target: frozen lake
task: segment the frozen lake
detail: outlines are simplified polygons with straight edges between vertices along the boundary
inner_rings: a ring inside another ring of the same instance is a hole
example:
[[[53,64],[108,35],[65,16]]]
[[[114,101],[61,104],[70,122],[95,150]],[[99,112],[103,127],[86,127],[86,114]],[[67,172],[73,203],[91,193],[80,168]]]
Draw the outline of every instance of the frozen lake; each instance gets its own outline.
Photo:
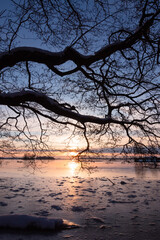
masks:
[[[53,239],[102,239],[156,239],[160,231],[160,211],[159,207],[160,197],[160,169],[141,168],[140,166],[132,164],[117,162],[113,163],[97,162],[87,165],[83,170],[80,163],[67,160],[56,160],[43,163],[39,161],[35,164],[29,165],[30,161],[12,160],[5,160],[1,162],[0,171],[0,216],[7,215],[26,215],[39,217],[66,219],[80,225],[80,228],[73,229],[44,234],[36,232],[9,232],[5,230],[0,232],[0,239],[44,239],[48,240]]]
[[[32,161],[16,160],[2,160],[2,163],[0,165],[0,177],[22,177],[27,179],[29,177],[45,177],[43,178],[49,177],[53,178],[66,177],[74,177],[76,176],[86,178],[92,177],[93,178],[102,177],[106,177],[111,179],[113,178],[122,176],[133,177],[140,179],[151,179],[156,180],[160,179],[160,168],[153,169],[146,167],[142,169],[141,164],[122,162],[124,161],[100,161],[79,163],[73,160],[49,160],[51,161],[44,160],[43,162],[38,160],[36,162]]]

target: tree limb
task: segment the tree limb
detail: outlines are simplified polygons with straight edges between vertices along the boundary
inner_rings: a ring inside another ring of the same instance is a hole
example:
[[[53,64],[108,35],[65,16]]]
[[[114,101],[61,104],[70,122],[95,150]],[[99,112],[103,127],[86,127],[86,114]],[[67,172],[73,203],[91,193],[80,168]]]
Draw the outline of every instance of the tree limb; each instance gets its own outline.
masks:
[[[15,65],[16,63],[24,61],[34,61],[34,62],[46,64],[48,66],[53,66],[62,64],[70,60],[74,62],[77,66],[88,66],[97,61],[104,59],[117,51],[120,51],[128,48],[135,44],[137,40],[140,40],[146,30],[149,29],[153,22],[156,16],[160,13],[160,8],[154,15],[135,31],[131,36],[127,37],[124,41],[120,41],[115,43],[110,44],[102,48],[93,55],[87,55],[87,56],[80,53],[75,49],[71,47],[67,47],[63,50],[65,51],[57,52],[57,53],[32,47],[18,47],[11,50],[7,52],[4,52],[0,54],[0,70],[1,70],[7,67],[11,67]]]

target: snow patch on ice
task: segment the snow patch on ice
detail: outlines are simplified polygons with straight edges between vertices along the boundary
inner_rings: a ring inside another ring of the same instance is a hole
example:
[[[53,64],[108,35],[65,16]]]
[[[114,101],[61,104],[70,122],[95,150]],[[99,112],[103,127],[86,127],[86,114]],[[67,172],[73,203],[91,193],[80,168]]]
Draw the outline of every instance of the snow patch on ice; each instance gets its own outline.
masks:
[[[86,211],[86,208],[85,208],[81,206],[72,206],[71,210],[74,212],[82,212]]]
[[[0,204],[0,206],[7,206],[8,204],[4,202],[1,201]]]
[[[105,223],[103,219],[98,217],[90,217],[90,219],[98,223]]]
[[[62,210],[62,208],[60,206],[56,205],[52,205],[51,208],[57,210]]]
[[[0,216],[0,229],[25,229],[42,230],[46,230],[55,231],[60,229],[64,229],[71,228],[79,227],[80,226],[76,224],[63,219],[56,219],[43,217],[39,217],[26,215],[3,215],[5,216]]]

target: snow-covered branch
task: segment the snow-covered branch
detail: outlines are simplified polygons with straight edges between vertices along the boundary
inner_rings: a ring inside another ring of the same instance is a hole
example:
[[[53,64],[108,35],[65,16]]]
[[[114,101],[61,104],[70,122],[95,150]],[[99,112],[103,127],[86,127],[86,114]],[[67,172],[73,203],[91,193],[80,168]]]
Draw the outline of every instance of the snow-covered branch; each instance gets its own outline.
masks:
[[[112,120],[109,118],[101,118],[88,115],[83,115],[73,110],[73,106],[69,107],[62,104],[60,104],[55,100],[42,93],[28,90],[28,91],[22,90],[24,91],[19,92],[9,93],[1,93],[0,96],[0,105],[19,106],[23,103],[29,102],[33,102],[38,104],[45,108],[45,109],[50,111],[58,115],[73,119],[79,122],[83,123],[88,122],[100,124],[104,124],[112,121],[116,122],[116,120]]]
[[[53,99],[42,93],[29,90],[23,90],[23,91],[11,93],[1,93],[0,96],[0,105],[16,106],[20,106],[20,107],[32,110],[34,113],[34,108],[24,104],[27,103],[36,103],[42,106],[45,110],[49,110],[51,113],[55,113],[59,116],[67,117],[67,118],[75,120],[78,122],[83,123],[81,124],[88,123],[102,124],[113,123],[118,124],[124,126],[124,124],[130,125],[134,125],[139,127],[141,126],[141,122],[143,122],[147,119],[135,119],[132,121],[127,121],[126,119],[122,120],[122,119],[118,120],[113,118],[110,117],[112,116],[107,116],[104,118],[88,115],[81,114],[76,111],[74,106],[64,105],[66,104],[61,104],[56,100]],[[42,115],[42,116],[47,117],[46,115],[35,109],[35,112]],[[52,120],[52,118],[49,119]]]
[[[77,66],[90,66],[91,64],[107,57],[118,51],[120,51],[128,48],[135,44],[137,40],[140,40],[144,33],[145,32],[149,29],[153,22],[155,18],[160,12],[160,10],[158,10],[154,15],[141,26],[132,34],[128,37],[125,40],[114,43],[107,45],[96,52],[92,55],[84,55],[79,52],[75,49],[71,47],[67,47],[63,50],[65,51],[57,52],[52,52],[32,47],[18,47],[11,50],[7,52],[2,52],[0,55],[0,70],[1,70],[7,67],[11,67],[15,65],[16,63],[24,61],[31,61],[39,63],[42,63],[46,65],[52,69],[53,66],[62,64],[70,60],[74,62]]]

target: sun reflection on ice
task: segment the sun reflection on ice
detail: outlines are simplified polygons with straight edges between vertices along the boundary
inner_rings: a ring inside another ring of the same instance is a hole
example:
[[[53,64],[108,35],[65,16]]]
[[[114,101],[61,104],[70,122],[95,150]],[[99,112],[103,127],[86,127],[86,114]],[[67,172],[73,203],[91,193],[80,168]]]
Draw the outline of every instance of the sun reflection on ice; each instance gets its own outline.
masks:
[[[73,160],[69,162],[68,165],[68,166],[70,170],[71,175],[75,175],[76,171],[79,167],[79,163],[74,161],[75,160]]]

